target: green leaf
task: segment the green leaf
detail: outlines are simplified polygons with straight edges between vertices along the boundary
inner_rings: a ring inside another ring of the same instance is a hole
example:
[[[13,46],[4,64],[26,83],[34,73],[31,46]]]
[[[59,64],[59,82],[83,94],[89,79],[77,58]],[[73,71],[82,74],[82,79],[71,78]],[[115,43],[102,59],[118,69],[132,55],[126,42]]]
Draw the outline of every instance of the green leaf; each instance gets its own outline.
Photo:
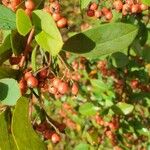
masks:
[[[77,34],[74,36],[73,36],[66,41],[63,47],[63,51],[64,50],[78,54],[89,58],[94,59],[98,58],[103,55],[107,55],[118,51],[122,51],[128,48],[128,47],[132,42],[136,36],[138,31],[138,27],[130,24],[120,23],[110,23],[108,24],[101,25],[87,31]]]
[[[87,116],[91,116],[96,114],[96,110],[95,106],[91,103],[88,102],[84,104],[79,107],[79,111],[82,115]]]
[[[20,53],[24,50],[25,46],[25,42],[26,38],[25,40],[24,36],[22,36],[15,30],[13,30],[10,37],[11,41],[11,45],[13,53],[16,55],[22,54]]]
[[[142,0],[142,3],[146,5],[150,6],[150,0]]]
[[[150,63],[150,47],[147,47],[142,50],[142,55],[143,59],[149,63]]]
[[[39,33],[35,38],[37,42],[44,50],[49,52],[50,53],[54,56],[56,56],[61,50],[63,43],[63,41],[60,33],[57,27],[55,22],[51,16],[47,13],[43,11],[39,10],[35,10],[37,11],[34,11],[32,16],[33,20],[33,23],[35,27],[37,33]]]
[[[19,86],[16,80],[12,79],[5,78],[7,79],[1,79],[0,82],[0,98],[1,104],[8,105],[15,105],[17,100],[19,99],[21,95],[20,91]]]
[[[120,52],[115,52],[117,53],[113,53],[111,56],[113,66],[114,66],[118,68],[124,67],[128,64],[129,60],[127,56],[124,54]]]
[[[88,144],[84,143],[81,143],[77,145],[74,150],[89,150],[90,149]]]
[[[15,13],[8,8],[2,5],[0,5],[0,29],[9,30],[15,29],[16,27],[16,17]]]
[[[115,113],[120,114],[128,115],[129,114],[133,111],[134,107],[133,105],[122,102],[120,102],[118,103],[112,107],[112,109]]]
[[[11,69],[12,68],[0,67],[0,79],[5,78],[12,78],[16,79],[17,75],[18,77],[19,71]]]
[[[32,127],[31,122],[29,116],[29,100],[27,98],[23,97],[21,97],[18,101],[15,108],[13,115],[12,122],[12,131],[13,137],[14,137],[17,144],[19,150],[45,150],[47,149],[45,145],[41,140],[40,138],[35,132]]]
[[[42,32],[38,34],[35,38],[37,42],[43,50],[48,51],[52,56],[56,56],[60,51],[62,47],[62,43],[60,41],[53,38],[48,34],[46,32],[42,31]]]
[[[31,59],[32,68],[34,72],[37,71],[36,64],[36,57],[37,47],[35,47],[32,52]]]
[[[29,17],[25,12],[23,9],[18,9],[16,13],[16,23],[17,29],[20,34],[24,36],[28,34],[32,27],[32,25],[31,21]]]
[[[83,9],[87,8],[87,7],[91,1],[92,0],[80,0],[80,5],[81,9]]]
[[[9,109],[6,109],[5,111],[0,114],[0,134],[1,132],[0,137],[0,149],[3,150],[17,150],[17,148],[13,138],[10,131],[10,126],[11,122],[10,117],[11,114]]]
[[[11,31],[7,30],[3,30],[0,35],[1,39],[0,40],[0,64],[4,62],[4,61],[8,59],[11,54],[11,48],[10,50],[11,46],[10,39],[10,35]]]
[[[56,25],[56,24],[51,15],[46,12],[45,12],[41,10],[36,10],[34,11],[33,12],[33,16],[32,14],[33,22],[34,26],[35,24],[35,28],[37,27],[40,31],[42,30],[46,32],[50,36],[56,40],[58,40],[63,43],[62,40],[61,34],[60,33]]]

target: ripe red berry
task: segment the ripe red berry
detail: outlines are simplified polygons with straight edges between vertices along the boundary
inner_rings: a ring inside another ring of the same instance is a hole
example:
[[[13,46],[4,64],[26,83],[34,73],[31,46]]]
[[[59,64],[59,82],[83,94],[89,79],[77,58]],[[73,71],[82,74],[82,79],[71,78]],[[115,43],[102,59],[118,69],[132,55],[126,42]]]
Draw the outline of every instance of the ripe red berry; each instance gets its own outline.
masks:
[[[117,0],[115,1],[114,1],[113,5],[116,10],[118,11],[122,10],[123,6],[123,2],[121,0]]]
[[[133,4],[131,7],[131,12],[134,13],[138,13],[139,9],[139,4]]]
[[[128,4],[124,4],[122,9],[122,13],[124,16],[127,15],[130,10],[130,5]]]
[[[110,11],[105,14],[105,18],[108,20],[111,20],[113,16],[112,12]]]
[[[55,88],[58,88],[59,84],[62,82],[59,78],[55,78],[53,81],[53,83],[52,83]]]
[[[79,90],[78,84],[76,83],[77,82],[73,83],[72,87],[71,92],[73,95],[77,95]]]
[[[94,11],[92,10],[87,10],[87,16],[92,17],[94,16]]]
[[[48,70],[46,69],[42,70],[41,70],[38,75],[39,75],[40,78],[45,79],[46,78],[48,74]]]
[[[132,80],[130,83],[132,89],[134,89],[138,88],[139,82],[139,81],[135,79],[136,80]]]
[[[50,7],[50,11],[53,15],[54,11],[55,13],[59,13],[60,11],[60,5],[58,1],[51,3]]]
[[[59,28],[63,28],[67,26],[68,24],[68,22],[66,18],[64,17],[61,18],[61,19],[57,21],[57,27]]]
[[[27,88],[27,86],[26,82],[24,78],[22,78],[19,82],[19,87],[22,95],[26,92]]]
[[[49,93],[54,94],[58,93],[57,92],[57,88],[54,87],[50,85],[48,89]]]
[[[27,81],[28,78],[32,76],[33,76],[31,72],[26,72],[24,76],[24,79]]]
[[[100,18],[102,16],[102,12],[100,10],[96,10],[95,12],[95,16],[96,18]]]
[[[146,4],[142,4],[139,6],[142,11],[144,11],[148,9],[148,6],[144,5]]]
[[[37,87],[38,85],[38,81],[34,76],[30,76],[27,80],[27,83],[28,87],[33,88]]]
[[[60,20],[61,18],[61,17],[60,13],[53,13],[52,16],[53,18],[56,22]]]
[[[98,6],[94,1],[89,7],[89,9],[94,11],[97,10]]]
[[[31,0],[27,0],[26,2],[25,0],[25,5],[26,9],[33,10],[35,7],[35,5],[33,1]]]
[[[55,134],[52,134],[51,139],[53,143],[56,143],[60,141],[61,139],[61,138],[57,133],[53,133]]]
[[[30,18],[32,14],[32,10],[28,9],[25,9],[26,16],[27,14]]]
[[[58,87],[58,92],[61,94],[66,94],[69,90],[69,86],[67,82],[61,82]]]
[[[105,7],[103,7],[102,10],[101,10],[104,15],[105,15],[110,11]]]

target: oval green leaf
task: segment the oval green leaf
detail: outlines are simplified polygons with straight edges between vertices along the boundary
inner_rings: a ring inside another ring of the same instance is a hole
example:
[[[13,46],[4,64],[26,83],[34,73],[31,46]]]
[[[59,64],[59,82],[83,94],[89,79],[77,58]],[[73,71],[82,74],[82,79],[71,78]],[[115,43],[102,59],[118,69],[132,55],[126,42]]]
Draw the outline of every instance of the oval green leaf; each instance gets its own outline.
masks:
[[[87,116],[91,116],[96,114],[96,110],[95,106],[91,103],[88,102],[84,104],[79,107],[79,111],[82,115]]]
[[[1,79],[0,82],[0,101],[1,101],[0,103],[6,105],[15,105],[17,100],[19,99],[21,95],[20,91],[19,86],[16,80],[12,79],[11,79],[5,78],[7,79]]]
[[[0,5],[0,29],[9,30],[16,29],[16,17],[15,13],[8,8],[2,5]]]
[[[113,53],[111,56],[113,66],[119,68],[124,67],[128,64],[129,60],[127,56],[124,54],[120,52],[115,52],[117,53]]]
[[[45,145],[41,140],[37,134],[35,132],[32,127],[31,122],[29,116],[29,100],[27,98],[23,97],[21,97],[18,101],[15,108],[13,115],[12,122],[12,133],[16,143],[19,150],[45,150],[47,149]]]
[[[25,11],[22,9],[18,9],[16,13],[16,23],[17,29],[20,34],[24,36],[28,34],[32,27],[32,24],[30,19],[28,15],[26,15]]]
[[[0,149],[3,150],[17,150],[17,147],[15,143],[9,128],[11,123],[11,121],[10,114],[11,116],[10,111],[11,110],[7,109],[5,111],[0,114],[0,134],[1,132],[0,137]]]
[[[138,27],[130,24],[120,23],[111,23],[107,24],[101,25],[87,31],[77,34],[74,36],[73,36],[66,41],[63,47],[63,51],[64,50],[78,54],[89,58],[94,59],[98,58],[103,55],[107,55],[118,51],[122,51],[126,49],[132,42],[136,36],[138,31]]]
[[[142,0],[142,3],[146,5],[150,6],[150,0]]]

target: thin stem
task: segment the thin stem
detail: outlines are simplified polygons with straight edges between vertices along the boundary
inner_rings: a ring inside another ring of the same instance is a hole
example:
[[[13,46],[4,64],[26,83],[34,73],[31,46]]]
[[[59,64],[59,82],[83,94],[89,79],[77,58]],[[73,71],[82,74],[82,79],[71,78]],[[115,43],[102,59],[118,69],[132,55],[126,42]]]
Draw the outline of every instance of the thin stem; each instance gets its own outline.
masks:
[[[29,52],[29,48],[33,38],[35,30],[34,26],[31,30],[27,40],[26,46],[24,51],[23,55],[19,64],[20,67],[23,67],[24,63]]]

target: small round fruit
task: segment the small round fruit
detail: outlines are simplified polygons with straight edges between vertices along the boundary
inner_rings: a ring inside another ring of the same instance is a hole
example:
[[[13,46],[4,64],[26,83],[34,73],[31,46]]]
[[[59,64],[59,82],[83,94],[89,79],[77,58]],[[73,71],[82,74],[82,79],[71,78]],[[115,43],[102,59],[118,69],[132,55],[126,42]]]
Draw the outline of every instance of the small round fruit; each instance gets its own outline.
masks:
[[[58,87],[58,91],[60,94],[64,94],[68,93],[69,89],[69,86],[67,82],[61,82]]]
[[[57,88],[54,87],[50,85],[48,89],[49,93],[53,94],[57,94]]]
[[[118,11],[122,10],[123,6],[123,2],[121,0],[117,0],[115,1],[114,1],[113,5],[116,10]]]
[[[89,7],[89,9],[94,11],[97,10],[98,6],[94,1]]]
[[[61,17],[60,13],[53,13],[52,16],[53,18],[56,22],[60,20],[61,18]]]
[[[55,78],[53,81],[53,83],[52,83],[55,88],[58,88],[59,84],[62,82],[59,78]]]
[[[133,4],[131,7],[131,12],[134,13],[138,13],[139,9],[139,4]]]
[[[55,134],[52,134],[51,139],[53,143],[56,143],[60,141],[61,139],[61,138],[57,133],[53,133]]]
[[[32,10],[28,9],[25,9],[26,16],[27,14],[30,18],[32,14]]]
[[[100,10],[96,10],[95,12],[95,16],[96,18],[100,18],[102,16],[102,12]]]
[[[22,95],[26,92],[27,88],[27,86],[26,82],[24,78],[22,78],[19,82],[19,87]]]
[[[108,13],[109,12],[108,8],[104,7],[103,6],[102,10],[101,10],[104,15]]]
[[[66,18],[64,17],[61,18],[61,19],[57,21],[57,27],[59,28],[63,28],[67,26],[68,22]]]
[[[141,4],[140,7],[141,10],[144,11],[148,9],[148,6],[144,4]]]
[[[33,76],[32,76],[27,79],[27,83],[28,87],[33,88],[37,87],[38,85],[38,80]]]
[[[113,16],[111,11],[110,11],[105,14],[105,18],[108,20],[111,20]]]
[[[27,0],[26,2],[25,0],[25,5],[26,9],[33,10],[35,7],[35,5],[33,1],[31,0]]]
[[[46,69],[42,70],[39,72],[39,77],[43,79],[45,79],[46,78],[48,74],[48,70]]]
[[[87,10],[87,16],[91,17],[95,16],[93,15],[95,14],[93,10]]]
[[[53,13],[59,13],[60,11],[60,5],[58,1],[51,3],[50,6],[50,12]]]
[[[31,72],[26,72],[24,76],[24,79],[27,81],[28,78],[32,76],[33,76]]]
[[[77,95],[79,90],[78,84],[76,83],[77,82],[73,83],[72,87],[71,92],[73,95]]]

